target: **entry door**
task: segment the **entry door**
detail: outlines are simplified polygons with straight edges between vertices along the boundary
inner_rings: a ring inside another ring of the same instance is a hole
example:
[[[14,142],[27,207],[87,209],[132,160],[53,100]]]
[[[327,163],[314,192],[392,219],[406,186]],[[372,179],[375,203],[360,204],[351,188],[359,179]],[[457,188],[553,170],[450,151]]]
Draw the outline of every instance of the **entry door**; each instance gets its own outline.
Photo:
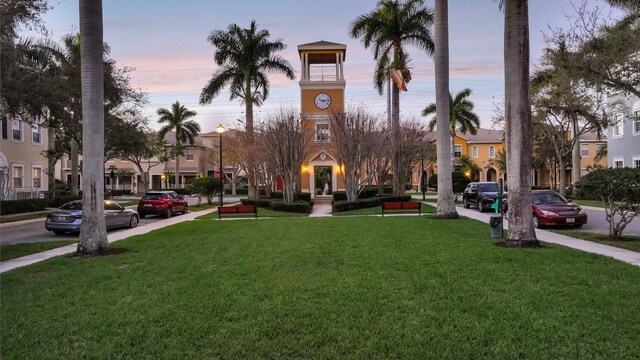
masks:
[[[332,181],[333,176],[332,172],[333,166],[314,166],[314,181],[315,185],[314,194],[316,197],[321,196],[332,196],[332,190],[333,186]]]

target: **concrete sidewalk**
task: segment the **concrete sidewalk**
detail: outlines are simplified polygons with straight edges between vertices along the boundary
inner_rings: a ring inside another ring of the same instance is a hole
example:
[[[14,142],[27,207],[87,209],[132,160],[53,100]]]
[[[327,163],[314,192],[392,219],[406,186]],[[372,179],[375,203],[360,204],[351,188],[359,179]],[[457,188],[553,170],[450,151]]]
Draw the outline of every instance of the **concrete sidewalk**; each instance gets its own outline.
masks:
[[[124,239],[132,236],[144,234],[149,232],[185,221],[192,220],[199,216],[212,212],[217,211],[217,207],[211,208],[213,209],[194,212],[189,213],[154,222],[147,225],[108,234],[108,239],[109,243]],[[72,244],[66,246],[49,250],[39,253],[32,254],[22,257],[0,262],[0,273],[24,266],[39,262],[53,257],[75,252],[77,248],[77,244]]]
[[[325,200],[325,199],[319,200],[321,199],[316,199],[313,206],[312,211],[309,217],[331,217],[332,215],[332,203],[330,199]]]
[[[548,231],[536,229],[536,235],[538,240],[550,243],[557,244],[579,250],[602,255],[610,257],[636,266],[640,266],[640,253],[629,250],[601,244],[594,242],[578,239]],[[488,224],[490,219],[490,213],[482,213],[474,209],[466,209],[461,206],[457,206],[456,209],[459,215],[483,222]],[[508,228],[508,221],[504,220],[503,226],[505,230]],[[425,202],[430,205],[435,206],[437,204]],[[487,234],[491,230],[487,228]]]

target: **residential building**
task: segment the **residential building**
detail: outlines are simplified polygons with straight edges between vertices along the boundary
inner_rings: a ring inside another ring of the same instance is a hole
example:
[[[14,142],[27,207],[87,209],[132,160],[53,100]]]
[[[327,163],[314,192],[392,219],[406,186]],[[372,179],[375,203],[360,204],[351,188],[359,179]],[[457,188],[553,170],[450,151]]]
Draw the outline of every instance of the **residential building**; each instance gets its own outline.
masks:
[[[609,95],[609,112],[615,123],[609,129],[607,140],[608,167],[631,167],[640,168],[640,98],[633,96],[618,95]]]
[[[44,192],[48,191],[47,170],[47,159],[43,154],[47,149],[48,138],[45,129],[41,124],[41,120],[35,118],[28,122],[18,117],[11,119],[2,116],[0,130],[0,199],[7,200],[44,197]]]

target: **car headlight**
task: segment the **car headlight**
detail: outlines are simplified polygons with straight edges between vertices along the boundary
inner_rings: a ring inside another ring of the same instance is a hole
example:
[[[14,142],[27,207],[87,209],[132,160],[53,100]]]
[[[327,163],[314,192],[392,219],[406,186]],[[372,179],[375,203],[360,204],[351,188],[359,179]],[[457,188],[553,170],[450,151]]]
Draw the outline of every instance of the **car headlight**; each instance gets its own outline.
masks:
[[[539,210],[543,215],[550,216],[558,216],[558,214],[554,212],[545,210]]]
[[[586,215],[586,211],[585,210],[581,208],[579,212],[578,211],[578,215]]]

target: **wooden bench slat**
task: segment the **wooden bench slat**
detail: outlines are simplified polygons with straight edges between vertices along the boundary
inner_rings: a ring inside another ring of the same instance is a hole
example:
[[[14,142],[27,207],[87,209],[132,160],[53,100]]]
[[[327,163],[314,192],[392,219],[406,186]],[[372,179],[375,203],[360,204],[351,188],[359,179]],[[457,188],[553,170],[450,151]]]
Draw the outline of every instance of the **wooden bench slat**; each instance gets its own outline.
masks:
[[[255,205],[236,205],[232,206],[219,206],[218,209],[218,217],[220,218],[222,214],[246,213],[254,213],[256,218],[257,218],[257,206]]]
[[[400,202],[383,202],[382,205],[382,216],[384,216],[384,211],[387,210],[408,210],[417,209],[420,216],[421,214],[421,203],[419,202],[406,201],[402,201]]]

